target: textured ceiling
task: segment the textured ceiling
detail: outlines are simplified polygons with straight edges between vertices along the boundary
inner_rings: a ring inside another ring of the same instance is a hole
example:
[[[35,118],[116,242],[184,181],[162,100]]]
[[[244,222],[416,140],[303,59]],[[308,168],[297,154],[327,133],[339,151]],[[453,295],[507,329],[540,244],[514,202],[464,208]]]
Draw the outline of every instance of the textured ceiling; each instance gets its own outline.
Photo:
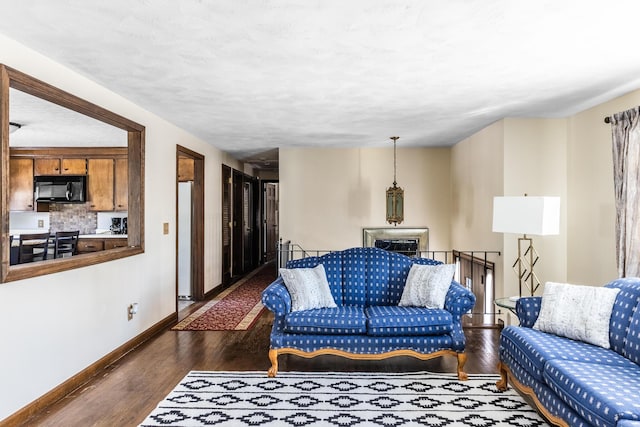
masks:
[[[123,130],[68,109],[40,99],[15,89],[10,89],[10,122],[15,122],[22,126],[18,131],[10,134],[10,146],[15,147],[61,146],[65,147],[102,146],[112,147],[117,146],[126,147],[128,142],[127,133]]]
[[[289,146],[388,146],[390,135],[399,135],[398,147],[451,145],[502,117],[559,117],[577,112],[640,87],[640,56],[636,47],[640,1],[476,0],[431,1],[427,0],[108,0],[0,0],[1,10],[11,12],[11,19],[0,19],[0,32],[83,74],[214,145],[241,158],[276,152],[273,148]]]

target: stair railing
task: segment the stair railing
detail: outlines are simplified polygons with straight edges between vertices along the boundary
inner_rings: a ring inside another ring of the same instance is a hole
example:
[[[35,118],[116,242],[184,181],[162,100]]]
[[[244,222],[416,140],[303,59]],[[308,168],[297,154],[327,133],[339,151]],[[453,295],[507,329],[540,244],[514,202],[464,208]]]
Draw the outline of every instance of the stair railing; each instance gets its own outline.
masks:
[[[468,315],[470,320],[468,324],[495,324],[496,316],[493,301],[495,297],[495,284],[496,280],[495,259],[501,255],[500,251],[463,250],[435,251],[417,251],[415,256],[437,260],[447,264],[457,264],[455,280],[473,292],[476,296],[476,305]],[[289,240],[284,240],[280,238],[277,244],[277,252],[278,268],[284,268],[288,261],[313,256],[320,256],[332,252],[331,250],[307,250]]]

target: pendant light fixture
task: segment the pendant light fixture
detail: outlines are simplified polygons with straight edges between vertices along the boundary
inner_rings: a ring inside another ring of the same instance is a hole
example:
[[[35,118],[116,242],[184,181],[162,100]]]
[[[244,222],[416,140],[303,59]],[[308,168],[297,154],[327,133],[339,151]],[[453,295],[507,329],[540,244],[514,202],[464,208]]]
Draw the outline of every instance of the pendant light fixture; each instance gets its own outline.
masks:
[[[403,189],[397,186],[396,177],[396,141],[400,138],[397,136],[393,136],[389,139],[393,140],[394,148],[394,177],[393,186],[388,188],[386,191],[386,219],[389,224],[393,224],[395,226],[403,222],[404,216],[404,193]]]

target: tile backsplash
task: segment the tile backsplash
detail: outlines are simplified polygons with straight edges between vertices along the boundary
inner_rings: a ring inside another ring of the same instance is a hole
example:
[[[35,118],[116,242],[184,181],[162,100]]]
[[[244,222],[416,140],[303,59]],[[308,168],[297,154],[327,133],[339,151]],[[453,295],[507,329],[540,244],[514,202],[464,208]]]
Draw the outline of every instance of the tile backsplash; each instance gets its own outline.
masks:
[[[50,227],[50,232],[76,230],[80,230],[80,234],[90,234],[94,233],[97,227],[97,213],[89,211],[85,204],[51,204],[49,213]]]
[[[10,212],[10,229],[15,231],[18,230],[33,232],[44,231],[48,230],[52,232],[60,231],[79,230],[81,234],[91,234],[108,232],[111,224],[111,218],[116,217],[127,217],[127,212],[92,212],[88,210],[85,204],[50,204],[50,212]],[[41,228],[38,223],[42,223]]]

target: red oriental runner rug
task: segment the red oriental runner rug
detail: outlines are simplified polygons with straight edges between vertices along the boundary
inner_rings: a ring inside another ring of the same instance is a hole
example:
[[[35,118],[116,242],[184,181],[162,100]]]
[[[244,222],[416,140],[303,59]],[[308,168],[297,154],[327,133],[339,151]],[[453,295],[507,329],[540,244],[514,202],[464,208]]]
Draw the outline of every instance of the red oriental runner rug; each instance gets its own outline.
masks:
[[[275,265],[272,261],[255,270],[219,294],[212,300],[208,302],[199,309],[178,323],[171,330],[186,331],[249,330],[264,310],[261,300],[262,291],[276,278],[276,270]]]

